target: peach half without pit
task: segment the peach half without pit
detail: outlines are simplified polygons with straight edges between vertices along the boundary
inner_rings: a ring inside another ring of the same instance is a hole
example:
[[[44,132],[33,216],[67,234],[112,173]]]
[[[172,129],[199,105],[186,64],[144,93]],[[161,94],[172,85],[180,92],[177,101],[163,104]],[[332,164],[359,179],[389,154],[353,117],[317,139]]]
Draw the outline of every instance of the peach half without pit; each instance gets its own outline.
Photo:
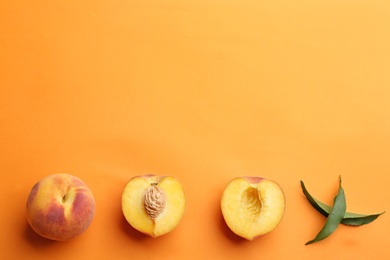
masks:
[[[259,177],[248,177],[238,177],[230,181],[224,190],[221,201],[221,209],[223,217],[228,227],[237,235],[248,240],[253,240],[258,237],[266,234],[275,229],[282,219],[285,208],[285,196],[280,186],[274,181]]]
[[[33,230],[40,235],[51,240],[62,241],[66,241],[83,233],[90,225],[94,216],[95,208],[95,202],[94,197],[91,191],[84,182],[77,177],[66,173],[59,173],[46,176],[34,185],[28,197],[26,205],[27,217],[28,222]]]
[[[133,177],[126,185],[122,194],[122,211],[127,222],[135,229],[145,234],[155,238],[170,232],[178,225],[184,213],[186,205],[186,201],[184,191],[180,182],[175,178],[171,176],[159,176],[151,174]]]

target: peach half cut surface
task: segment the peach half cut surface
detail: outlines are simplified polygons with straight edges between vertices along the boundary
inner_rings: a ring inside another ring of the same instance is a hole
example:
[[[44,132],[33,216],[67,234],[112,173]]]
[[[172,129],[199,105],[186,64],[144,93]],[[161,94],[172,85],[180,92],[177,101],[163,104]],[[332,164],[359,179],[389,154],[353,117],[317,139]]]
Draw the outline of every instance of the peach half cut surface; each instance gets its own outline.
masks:
[[[253,240],[258,237],[266,234],[275,229],[282,219],[285,208],[285,196],[283,191],[279,185],[274,181],[259,177],[239,177],[230,181],[224,190],[221,201],[221,208],[223,216],[228,227],[237,235],[248,240]]]
[[[69,174],[61,173],[46,176],[33,186],[27,200],[26,207],[28,222],[33,230],[40,235],[51,240],[62,241],[66,241],[83,233],[90,225],[94,216],[95,208],[95,202],[94,197],[91,191],[83,181],[77,177]]]
[[[186,205],[186,201],[184,191],[180,182],[175,178],[171,176],[144,175],[133,177],[126,185],[122,194],[122,210],[125,218],[132,227],[141,232],[152,237],[158,237],[172,231],[179,223],[184,213]]]

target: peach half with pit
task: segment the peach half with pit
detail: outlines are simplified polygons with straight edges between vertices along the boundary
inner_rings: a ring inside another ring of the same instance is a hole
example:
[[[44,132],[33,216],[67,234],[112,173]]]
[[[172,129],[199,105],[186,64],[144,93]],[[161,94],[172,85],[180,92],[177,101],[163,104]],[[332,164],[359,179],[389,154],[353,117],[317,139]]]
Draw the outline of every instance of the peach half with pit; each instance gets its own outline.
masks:
[[[75,176],[64,173],[59,173],[46,176],[33,186],[27,200],[26,207],[28,223],[35,232],[44,237],[52,240],[61,241],[65,241],[75,237],[83,233],[90,225],[94,216],[95,208],[95,202],[93,194],[86,184],[82,180]]]
[[[269,179],[258,177],[248,177],[238,177],[230,181],[224,190],[221,201],[221,209],[223,217],[228,227],[237,235],[248,240],[253,240],[258,237],[267,234],[276,228],[283,218],[285,207],[285,196],[283,191],[277,183]]]
[[[144,175],[131,178],[124,188],[122,195],[122,211],[127,222],[135,229],[145,234],[155,238],[170,232],[178,225],[184,213],[186,205],[186,200],[183,188],[180,182],[175,178],[171,176],[161,176],[150,174],[152,175]]]

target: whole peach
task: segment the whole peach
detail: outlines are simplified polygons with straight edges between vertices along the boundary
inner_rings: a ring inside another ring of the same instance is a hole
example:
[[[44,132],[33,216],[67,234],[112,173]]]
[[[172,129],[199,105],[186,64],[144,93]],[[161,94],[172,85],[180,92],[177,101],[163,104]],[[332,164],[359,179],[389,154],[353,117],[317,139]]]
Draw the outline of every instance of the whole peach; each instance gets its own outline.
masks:
[[[91,191],[84,182],[77,177],[69,174],[59,173],[47,176],[34,185],[28,197],[26,205],[28,223],[35,232],[44,237],[52,240],[65,241],[77,236],[84,232],[90,225],[94,216],[95,208],[95,202],[94,197]]]

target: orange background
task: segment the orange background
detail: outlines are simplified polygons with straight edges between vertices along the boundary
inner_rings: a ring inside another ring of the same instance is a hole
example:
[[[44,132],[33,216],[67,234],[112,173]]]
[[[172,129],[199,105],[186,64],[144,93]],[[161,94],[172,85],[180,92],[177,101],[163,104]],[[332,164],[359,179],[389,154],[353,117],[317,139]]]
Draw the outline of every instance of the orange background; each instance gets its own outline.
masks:
[[[390,2],[385,0],[361,1],[289,1],[285,0],[245,1],[211,0],[187,1],[177,0],[155,1],[106,0],[96,1],[38,1],[3,0],[0,4],[0,132],[1,212],[0,253],[2,259],[319,259],[386,259],[390,256],[389,213],[385,214],[369,225],[356,228],[341,226],[327,240],[308,246],[303,245],[315,236],[326,220],[306,202],[298,182],[304,180],[308,189],[318,198],[330,204],[337,189],[338,176],[342,175],[349,211],[372,213],[388,210],[390,171]],[[82,178],[94,193],[97,205],[95,217],[89,229],[79,237],[64,243],[48,241],[35,234],[28,226],[25,214],[25,202],[33,184],[45,176],[57,172],[67,172]],[[121,191],[132,176],[146,173],[169,174],[179,178],[187,192],[187,209],[179,226],[171,233],[156,240],[137,233],[125,221],[120,208]],[[240,175],[263,176],[277,181],[285,191],[287,202],[284,218],[275,231],[252,242],[239,239],[228,230],[222,218],[219,205],[222,192],[229,180]]]

